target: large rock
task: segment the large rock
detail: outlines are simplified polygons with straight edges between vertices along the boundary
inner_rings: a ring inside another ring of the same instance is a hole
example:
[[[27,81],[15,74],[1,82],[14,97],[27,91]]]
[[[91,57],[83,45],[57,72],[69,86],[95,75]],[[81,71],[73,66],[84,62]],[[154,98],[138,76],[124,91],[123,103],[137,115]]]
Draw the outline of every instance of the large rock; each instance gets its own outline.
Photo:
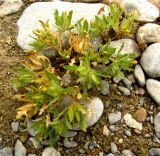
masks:
[[[1,149],[0,152],[0,156],[13,156],[13,149],[10,147],[5,147]]]
[[[23,4],[22,0],[2,0],[2,5],[0,5],[0,17],[2,17],[6,15],[14,13],[20,10],[24,3]]]
[[[124,45],[124,46],[121,52],[121,54],[131,54],[135,53],[138,57],[140,55],[140,51],[139,47],[135,41],[131,39],[119,39],[121,40],[112,41],[111,44],[112,47],[116,48],[116,54],[117,54],[123,43]]]
[[[153,43],[160,42],[160,25],[152,23],[148,23],[146,24],[143,26],[142,26],[138,29],[137,36],[137,41],[140,43]]]
[[[42,156],[61,156],[61,154],[53,147],[49,147],[45,148],[43,152],[42,151]]]
[[[160,111],[154,118],[154,126],[155,132],[157,137],[160,138]]]
[[[17,140],[15,146],[15,156],[26,156],[27,151],[23,144],[22,144],[20,140]]]
[[[104,108],[104,106],[100,98],[96,97],[92,98],[90,102],[86,103],[86,106],[89,112],[88,112],[85,121],[86,119],[86,124],[87,128],[94,125],[96,123],[97,123],[101,116],[103,112]],[[75,130],[79,130],[81,129],[79,125],[78,125],[73,128],[71,129]]]
[[[29,35],[34,36],[33,34],[33,30],[40,28],[41,28],[40,25],[39,20],[46,21],[49,19],[49,25],[55,29],[55,22],[53,16],[53,12],[56,8],[61,14],[64,11],[68,11],[73,10],[73,15],[72,22],[74,23],[76,22],[83,17],[89,21],[91,21],[95,18],[94,17],[103,6],[104,8],[104,14],[107,15],[109,14],[108,6],[107,5],[98,3],[99,4],[90,4],[80,3],[60,2],[39,2],[31,4],[26,10],[25,10],[20,18],[17,23],[18,28],[18,32],[17,41],[18,45],[23,49],[29,50],[33,48],[32,47],[28,45],[34,40]]]
[[[159,16],[159,12],[158,8],[148,1],[146,0],[122,0],[121,5],[121,7],[125,9],[128,13],[135,12],[136,14],[136,20],[142,22],[154,22]]]
[[[146,50],[144,51],[142,56],[140,62],[144,70],[149,76],[154,78],[159,77],[160,77],[160,64],[159,66],[160,62],[160,43],[157,43],[153,44],[146,48]]]
[[[156,80],[152,79],[148,79],[146,83],[146,87],[149,94],[153,99],[156,103],[160,105],[160,82]]]
[[[160,0],[148,0],[156,6],[156,7],[160,9]]]
[[[149,151],[150,156],[160,156],[160,148],[151,148]]]

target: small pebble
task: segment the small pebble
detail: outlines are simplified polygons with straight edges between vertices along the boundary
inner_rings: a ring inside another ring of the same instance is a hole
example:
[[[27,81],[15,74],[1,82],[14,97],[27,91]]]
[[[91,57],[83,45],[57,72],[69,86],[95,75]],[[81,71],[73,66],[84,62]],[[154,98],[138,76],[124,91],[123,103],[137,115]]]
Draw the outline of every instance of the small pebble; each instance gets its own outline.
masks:
[[[142,108],[139,108],[133,115],[134,119],[135,119],[139,122],[144,122],[145,121],[147,117],[147,113],[146,109]]]
[[[119,91],[125,96],[129,96],[131,93],[129,89],[125,87],[121,86],[118,86]]]
[[[19,122],[12,122],[11,125],[13,132],[18,132],[19,128]]]
[[[107,126],[108,125],[104,125],[103,128],[103,135],[105,136],[109,136],[110,132],[110,131]]]
[[[125,131],[125,135],[129,137],[132,136],[131,131],[132,130],[125,130],[124,133]]]
[[[118,150],[116,144],[113,142],[112,141],[110,145],[111,147],[111,151],[113,154],[117,153]]]

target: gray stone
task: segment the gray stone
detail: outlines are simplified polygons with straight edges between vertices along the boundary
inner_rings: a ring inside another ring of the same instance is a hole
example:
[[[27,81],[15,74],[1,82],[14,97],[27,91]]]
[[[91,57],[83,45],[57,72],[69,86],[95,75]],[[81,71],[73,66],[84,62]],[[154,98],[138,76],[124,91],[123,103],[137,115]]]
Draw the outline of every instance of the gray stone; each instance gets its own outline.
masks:
[[[42,156],[61,156],[61,154],[53,147],[46,147],[42,153]]]
[[[22,0],[2,0],[2,2],[4,1],[4,3],[1,4],[3,5],[0,5],[0,17],[4,17],[3,16],[11,14],[16,12],[19,11],[24,4],[22,1]]]
[[[113,77],[113,80],[115,83],[119,83],[122,79],[118,77]]]
[[[122,152],[122,156],[134,156],[134,155],[131,151],[127,149],[128,150],[123,150]]]
[[[13,156],[13,151],[11,147],[5,147],[1,149],[0,152],[0,156]]]
[[[116,48],[116,51],[115,56],[117,54],[123,43],[124,43],[124,46],[121,52],[121,54],[136,54],[138,58],[139,54],[140,56],[140,51],[139,47],[135,41],[131,39],[119,39],[121,40],[112,41],[111,44],[112,47]]]
[[[23,144],[22,144],[20,140],[17,140],[15,146],[15,156],[26,156],[27,151]]]
[[[140,65],[136,65],[135,67],[134,74],[135,77],[138,82],[138,83],[141,87],[145,86],[145,76],[143,71]]]
[[[144,51],[140,60],[140,62],[144,70],[149,76],[153,78],[160,77],[160,65],[159,67],[160,61],[160,43],[155,43],[146,48],[146,50]]]
[[[109,125],[109,130],[113,132],[114,132],[118,131],[118,127],[114,126],[116,125],[111,125],[110,127]]]
[[[125,131],[125,135],[129,137],[132,136],[131,131],[132,130],[125,130],[124,133]]]
[[[63,143],[66,148],[72,148],[78,146],[78,143],[74,141],[69,141],[68,138],[64,138]]]
[[[110,145],[111,147],[111,152],[114,154],[118,152],[118,149],[115,143],[113,142],[112,141]]]
[[[91,44],[95,52],[96,51],[98,50],[101,43],[102,43],[102,39],[100,37],[96,37],[96,38],[91,39]]]
[[[86,107],[87,107],[87,109],[92,113],[87,113],[86,117],[85,121],[86,119],[86,126],[88,127],[92,126],[96,123],[97,123],[101,116],[103,112],[104,108],[104,106],[100,98],[96,97],[93,97],[90,102],[84,102]],[[76,126],[71,129],[73,130],[81,130],[81,129],[79,125],[74,125]]]
[[[154,118],[154,126],[155,132],[157,137],[160,138],[160,111]]]
[[[151,148],[149,151],[150,156],[160,156],[160,148]]]
[[[119,91],[125,96],[129,96],[131,93],[129,89],[125,87],[121,86],[118,86]]]
[[[110,153],[105,156],[116,156],[114,154]]]
[[[110,94],[110,90],[109,83],[107,81],[103,80],[102,79],[102,84],[101,91],[102,95],[106,95]]]
[[[38,156],[35,154],[29,154],[26,156]]]
[[[104,7],[104,14],[107,15],[109,14],[108,6],[103,4],[97,3],[99,4],[90,4],[80,3],[60,2],[39,2],[31,4],[26,10],[25,10],[20,18],[17,23],[18,28],[18,32],[17,41],[18,45],[23,49],[29,50],[33,49],[29,44],[33,42],[33,39],[29,36],[34,36],[33,31],[41,27],[40,26],[39,20],[46,21],[48,18],[49,20],[49,25],[54,29],[52,30],[56,30],[55,23],[53,16],[53,10],[57,9],[60,13],[63,11],[68,11],[73,10],[73,14],[72,21],[73,24],[77,22],[79,19],[84,18],[89,21],[89,22],[93,20],[95,15],[97,15],[97,14],[100,9],[100,8]],[[87,15],[86,13],[87,11]]]
[[[45,56],[49,58],[54,58],[57,54],[56,50],[54,49],[47,49],[40,52]]]
[[[109,113],[108,116],[109,122],[110,124],[114,124],[119,121],[121,120],[121,112],[112,112],[114,113]]]
[[[132,81],[131,81],[125,77],[123,80],[123,82],[128,89],[130,89],[132,84]]]
[[[18,132],[19,128],[19,122],[12,122],[11,125],[13,132]]]
[[[160,105],[160,95],[159,97],[160,93],[160,82],[156,80],[152,79],[148,79],[146,82],[146,87],[149,94],[153,99],[156,103]]]
[[[142,129],[142,123],[138,122],[133,118],[131,114],[126,114],[123,118],[126,125],[130,126],[128,127],[134,128],[141,131]]]
[[[103,152],[99,152],[99,155],[97,156],[104,156],[104,153]]]
[[[85,152],[85,150],[81,148],[77,151],[79,151],[79,153],[84,154]]]
[[[136,18],[134,18],[138,21],[143,22],[154,22],[159,16],[159,9],[151,3],[149,1],[145,0],[122,0],[121,4],[120,4],[122,8],[123,8],[128,12],[126,13],[130,13],[135,12],[136,14]]]
[[[42,145],[39,141],[36,140],[36,138],[32,137],[28,139],[32,142],[32,143],[35,148],[38,149],[42,149],[43,146]]]
[[[160,42],[160,25],[152,23],[148,23],[144,25],[139,28],[137,32],[137,41],[142,44],[145,43],[153,43]]]
[[[36,132],[35,128],[32,127],[32,126],[34,122],[35,121],[29,120],[27,122],[27,128],[30,135],[34,137],[36,136]]]

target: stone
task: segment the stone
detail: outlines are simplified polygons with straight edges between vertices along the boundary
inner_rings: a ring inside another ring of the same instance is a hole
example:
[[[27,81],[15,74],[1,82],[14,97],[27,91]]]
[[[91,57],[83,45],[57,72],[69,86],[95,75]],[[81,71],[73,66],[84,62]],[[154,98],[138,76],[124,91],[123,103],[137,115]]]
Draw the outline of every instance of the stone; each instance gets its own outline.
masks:
[[[114,126],[116,125],[111,125],[110,127],[109,125],[109,130],[113,132],[114,132],[118,131],[118,127]]]
[[[125,87],[121,86],[118,86],[119,91],[125,96],[129,96],[131,93],[129,89]]]
[[[29,154],[26,156],[38,156],[35,154]]]
[[[99,155],[97,156],[104,156],[104,153],[103,152],[99,152]]]
[[[149,151],[150,156],[160,156],[160,148],[151,148]]]
[[[160,43],[155,43],[146,48],[142,55],[141,59],[140,60],[141,65],[144,70],[149,76],[153,78],[160,77],[160,65],[159,67],[160,61]]]
[[[148,79],[146,82],[146,87],[149,94],[153,99],[156,103],[160,105],[160,95],[159,97],[160,93],[160,82],[154,79]]]
[[[144,122],[145,121],[147,117],[147,113],[146,109],[142,108],[139,108],[133,115],[134,119],[135,119],[139,122]]]
[[[42,153],[42,156],[61,156],[61,154],[53,147],[46,147]]]
[[[19,128],[19,122],[12,122],[11,125],[13,132],[18,132]]]
[[[13,156],[13,149],[10,147],[5,147],[1,149],[0,150],[0,156]]]
[[[115,143],[113,142],[112,141],[110,145],[111,147],[111,152],[114,154],[118,152],[118,149]]]
[[[113,80],[117,85],[122,79],[118,77],[113,77]]]
[[[112,45],[110,46],[116,48],[116,52],[115,55],[117,54],[123,43],[124,45],[124,46],[121,52],[121,54],[136,54],[137,57],[140,56],[140,50],[138,45],[134,40],[130,39],[118,39],[120,40],[112,41],[110,45]]]
[[[129,150],[127,149],[122,151],[122,156],[134,156],[134,154]]]
[[[0,5],[0,17],[4,17],[5,16],[16,12],[19,11],[24,4],[22,1],[23,0],[2,0],[2,5]]]
[[[136,81],[133,73],[132,73],[128,75],[127,74],[127,79],[131,81],[132,83],[136,83]]]
[[[78,146],[78,143],[74,141],[69,141],[68,138],[64,138],[63,143],[63,145],[67,148],[72,148]]]
[[[109,14],[108,6],[100,3],[96,4],[75,3],[66,2],[39,2],[31,4],[26,10],[25,8],[25,10],[20,18],[17,23],[18,29],[17,43],[22,49],[29,50],[33,49],[29,44],[33,42],[33,38],[29,37],[31,36],[35,36],[33,34],[33,30],[40,28],[40,25],[39,20],[46,21],[48,18],[49,20],[49,25],[55,30],[56,28],[54,23],[55,23],[53,16],[53,12],[56,8],[60,13],[63,11],[68,11],[73,10],[73,14],[72,21],[73,24],[77,22],[79,19],[84,18],[89,21],[89,22],[93,20],[95,15],[97,15],[98,11],[102,8],[104,7],[104,14],[107,15]],[[87,15],[86,13],[87,11]]]
[[[87,128],[94,125],[96,123],[97,123],[100,118],[102,114],[104,109],[104,105],[100,98],[96,97],[93,97],[90,102],[85,102],[84,101],[85,105],[89,111],[91,113],[87,113],[86,117],[85,121],[86,119],[86,126]],[[71,129],[73,130],[81,130],[80,126],[78,125],[76,125],[76,126]]]
[[[110,153],[105,156],[116,156],[114,154]]]
[[[42,149],[43,148],[42,144],[38,141],[37,142],[36,138],[32,137],[28,139],[32,142],[32,143],[36,150],[37,149]]]
[[[138,84],[142,87],[146,86],[145,85],[145,76],[143,71],[140,65],[136,65],[135,67],[134,74],[135,77],[138,82]]]
[[[125,77],[123,80],[123,82],[128,89],[130,89],[132,84],[132,81],[131,81]]]
[[[110,131],[107,126],[108,125],[104,125],[103,128],[103,135],[108,137],[110,133]]]
[[[121,120],[121,112],[118,111],[118,112],[109,113],[108,116],[109,122],[110,124],[114,124]]]
[[[32,127],[33,122],[34,123],[34,121],[30,120],[27,121],[27,129],[28,129],[28,131],[31,136],[35,137],[36,136],[36,129]],[[31,127],[32,127],[32,128]]]
[[[121,4],[120,4],[122,8],[126,10],[127,13],[130,13],[135,12],[136,14],[136,15],[135,19],[140,22],[154,22],[159,16],[159,11],[157,7],[148,1],[146,0],[122,0]]]
[[[22,144],[20,140],[17,140],[15,146],[15,156],[26,156],[26,153],[27,151],[23,144]]]
[[[125,135],[129,137],[132,136],[131,130],[125,130],[124,133],[125,131]]]
[[[160,138],[160,111],[154,118],[154,125],[155,133],[158,138]]]
[[[77,151],[79,151],[79,153],[84,154],[85,152],[85,150],[81,148]]]
[[[102,95],[109,95],[110,93],[110,89],[109,84],[106,80],[102,80],[102,84],[101,91]]]
[[[141,131],[142,129],[142,123],[138,122],[133,118],[131,114],[126,114],[123,118],[126,125],[130,127],[131,128],[133,128]]]
[[[152,23],[148,23],[144,25],[139,28],[137,32],[137,40],[140,44],[147,43],[155,43],[160,42],[160,25]]]
[[[41,51],[41,54],[51,59],[56,57],[57,55],[57,53],[55,49],[48,49]]]
[[[103,2],[106,4],[118,4],[118,6],[121,2],[121,0],[104,0]]]

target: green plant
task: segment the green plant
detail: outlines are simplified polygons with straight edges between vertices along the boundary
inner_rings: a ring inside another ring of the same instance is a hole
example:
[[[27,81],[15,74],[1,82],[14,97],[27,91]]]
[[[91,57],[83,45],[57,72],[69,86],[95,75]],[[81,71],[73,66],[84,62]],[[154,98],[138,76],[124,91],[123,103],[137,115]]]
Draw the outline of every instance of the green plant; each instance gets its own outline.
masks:
[[[84,19],[80,19],[76,24],[72,25],[72,11],[68,12],[64,12],[60,15],[56,9],[54,12],[54,18],[57,28],[54,32],[49,25],[49,21],[45,22],[40,21],[42,28],[34,31],[33,43],[31,45],[38,51],[31,52],[24,63],[23,67],[18,70],[19,76],[13,82],[13,86],[16,88],[24,88],[23,94],[15,95],[14,99],[25,102],[22,107],[18,108],[17,119],[24,117],[27,119],[31,118],[35,120],[33,125],[36,129],[37,133],[37,138],[41,140],[50,138],[51,142],[55,143],[59,137],[61,135],[67,132],[71,128],[78,124],[79,124],[82,130],[86,132],[86,126],[85,119],[88,111],[86,106],[81,101],[81,99],[88,100],[90,96],[89,96],[88,91],[92,89],[99,90],[102,86],[102,79],[109,78],[116,76],[123,78],[124,74],[123,73],[124,70],[131,70],[135,56],[133,55],[122,54],[123,48],[123,44],[118,51],[114,48],[110,46],[110,32],[115,31],[113,39],[119,37],[125,33],[130,33],[133,25],[134,25],[134,20],[133,16],[127,16],[121,9],[114,6],[110,6],[110,16],[95,16],[95,20],[91,23]],[[52,62],[47,58],[38,52],[50,48],[54,49],[59,53]],[[104,40],[105,44],[101,44],[95,52],[91,41],[96,37],[104,38],[104,33],[108,34],[106,39]],[[71,75],[72,80],[71,84],[64,85],[62,80],[65,73]],[[63,44],[63,39],[66,32],[68,33],[68,45],[66,48]],[[67,96],[73,99],[65,105],[63,105],[63,99]],[[72,29],[76,30],[77,33],[73,33]],[[103,69],[98,68],[102,64]]]

